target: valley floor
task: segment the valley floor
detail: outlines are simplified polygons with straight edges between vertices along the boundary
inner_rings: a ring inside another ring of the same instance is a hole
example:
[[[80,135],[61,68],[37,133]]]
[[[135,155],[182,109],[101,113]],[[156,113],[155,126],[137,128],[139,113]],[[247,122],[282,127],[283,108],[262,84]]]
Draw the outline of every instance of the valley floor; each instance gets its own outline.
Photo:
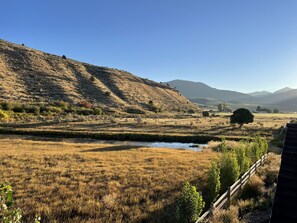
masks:
[[[22,120],[18,122],[10,122],[0,124],[0,128],[1,132],[18,130],[24,133],[37,132],[41,136],[43,131],[47,136],[55,133],[54,136],[62,135],[66,136],[79,137],[92,135],[98,138],[108,139],[131,140],[136,139],[144,141],[148,141],[152,140],[159,141],[190,141],[203,142],[213,139],[225,138],[234,139],[240,139],[254,136],[258,133],[265,137],[271,138],[274,132],[293,119],[297,119],[297,114],[255,114],[254,122],[250,124],[246,124],[241,128],[230,124],[229,118],[230,114],[226,113],[219,113],[213,117],[202,117],[197,115],[189,116],[129,116],[125,117],[101,116],[82,116],[74,117],[70,116],[62,117],[49,117],[42,121],[37,119],[29,120]]]

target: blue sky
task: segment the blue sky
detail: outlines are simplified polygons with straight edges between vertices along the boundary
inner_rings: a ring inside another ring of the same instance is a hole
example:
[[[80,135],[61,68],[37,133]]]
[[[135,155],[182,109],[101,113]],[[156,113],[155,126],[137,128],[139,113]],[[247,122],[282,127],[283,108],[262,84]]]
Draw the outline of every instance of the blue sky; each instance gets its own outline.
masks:
[[[265,90],[274,91],[286,86],[297,89],[297,0],[291,0],[144,0],[51,0],[10,0],[1,2],[0,27],[0,38],[17,43],[22,43],[33,48],[59,55],[65,54],[67,57],[101,66],[106,66],[125,70],[139,76],[159,81],[166,81],[177,79],[199,81],[220,89],[227,89],[248,92],[259,90]]]

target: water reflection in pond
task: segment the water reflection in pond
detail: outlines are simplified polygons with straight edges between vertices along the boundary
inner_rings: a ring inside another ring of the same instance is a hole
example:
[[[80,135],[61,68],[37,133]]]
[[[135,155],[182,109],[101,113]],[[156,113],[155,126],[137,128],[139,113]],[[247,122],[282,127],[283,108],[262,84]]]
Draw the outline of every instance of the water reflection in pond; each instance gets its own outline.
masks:
[[[139,147],[158,148],[162,148],[183,149],[195,151],[200,151],[204,147],[208,145],[206,144],[185,143],[177,142],[155,142],[133,141],[124,141],[104,140],[100,140],[84,138],[58,138],[44,137],[30,136],[8,135],[0,135],[0,138],[18,138],[37,141],[44,141],[59,142],[80,143],[84,143],[105,144],[109,144],[119,146],[134,146]]]

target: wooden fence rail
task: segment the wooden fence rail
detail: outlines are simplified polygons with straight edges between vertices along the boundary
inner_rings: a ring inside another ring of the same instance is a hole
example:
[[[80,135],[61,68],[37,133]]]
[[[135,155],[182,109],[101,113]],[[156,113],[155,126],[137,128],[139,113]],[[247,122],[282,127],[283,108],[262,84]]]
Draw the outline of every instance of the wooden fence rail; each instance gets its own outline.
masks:
[[[263,164],[268,155],[269,154],[264,154],[260,159],[251,166],[249,170],[238,179],[234,184],[230,186],[226,192],[222,195],[212,204],[211,208],[202,215],[195,223],[197,223],[201,222],[211,215],[212,214],[214,214],[220,209],[228,203],[228,205],[230,205],[230,201],[232,196],[241,190],[243,186],[247,183],[250,177],[256,173],[257,168]]]

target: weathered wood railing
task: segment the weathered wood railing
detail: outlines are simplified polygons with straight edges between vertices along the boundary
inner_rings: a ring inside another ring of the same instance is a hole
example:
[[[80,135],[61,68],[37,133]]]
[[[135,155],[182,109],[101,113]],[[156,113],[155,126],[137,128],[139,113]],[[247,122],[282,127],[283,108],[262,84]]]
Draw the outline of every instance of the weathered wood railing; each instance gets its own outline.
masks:
[[[241,190],[241,189],[248,181],[251,176],[255,173],[256,173],[257,168],[263,164],[268,155],[269,154],[264,154],[258,161],[251,166],[249,170],[238,179],[234,184],[230,186],[226,192],[222,195],[212,204],[211,208],[202,215],[195,223],[197,223],[201,222],[211,215],[214,214],[220,209],[227,204],[230,205],[230,201],[232,196]]]

